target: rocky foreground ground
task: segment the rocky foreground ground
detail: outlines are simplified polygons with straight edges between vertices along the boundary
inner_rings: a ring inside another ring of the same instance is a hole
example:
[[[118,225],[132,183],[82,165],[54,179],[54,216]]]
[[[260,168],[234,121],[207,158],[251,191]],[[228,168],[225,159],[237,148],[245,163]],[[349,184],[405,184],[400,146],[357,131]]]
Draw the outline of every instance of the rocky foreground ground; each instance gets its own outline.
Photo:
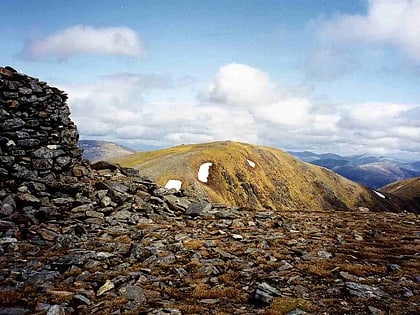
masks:
[[[70,185],[57,187],[51,183],[39,181],[22,182],[12,195],[0,189],[0,314],[272,314],[420,314],[420,217],[410,213],[377,213],[362,209],[357,212],[312,212],[240,209],[234,209],[200,200],[185,192],[169,191],[138,175],[135,170],[119,168],[111,164],[99,162],[79,186]],[[85,169],[80,165],[75,171],[81,176]],[[31,207],[39,210],[31,217]],[[26,209],[23,217],[19,209]]]

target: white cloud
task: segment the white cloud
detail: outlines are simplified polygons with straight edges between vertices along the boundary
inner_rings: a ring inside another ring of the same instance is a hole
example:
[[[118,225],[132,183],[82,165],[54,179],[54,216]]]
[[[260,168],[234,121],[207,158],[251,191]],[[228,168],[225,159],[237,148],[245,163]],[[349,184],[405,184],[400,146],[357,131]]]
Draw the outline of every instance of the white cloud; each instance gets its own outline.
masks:
[[[123,55],[133,57],[137,57],[143,54],[145,50],[137,33],[133,30],[127,27],[113,27],[95,28],[85,25],[76,25],[54,33],[42,39],[29,41],[25,45],[20,55],[30,60],[63,60],[78,54],[93,54],[116,55]]]
[[[265,121],[276,125],[291,126],[301,126],[308,123],[311,119],[310,110],[312,105],[308,99],[304,98],[289,98],[272,104],[264,105],[254,108],[251,111],[253,115],[256,119]]]
[[[243,64],[231,63],[231,64],[221,67],[210,83],[207,88],[206,98],[210,101],[215,103],[239,106],[253,106],[272,102],[276,97],[275,85],[272,83],[268,74],[256,68]]]
[[[340,14],[329,20],[325,21],[321,27],[320,32],[321,36],[328,41],[345,42],[362,42],[383,44],[398,48],[411,59],[416,62],[420,62],[420,30],[420,0],[370,0],[368,3],[368,11],[366,15],[352,14]]]
[[[290,96],[271,80],[268,74],[256,68],[242,64],[233,63],[228,65],[221,67],[208,86],[205,97],[209,102],[213,102],[220,106],[229,107],[239,107],[247,111],[253,116],[256,121],[260,121],[277,125],[290,126],[301,126],[309,121],[312,104],[307,98],[300,96]]]
[[[373,103],[365,103],[353,105],[347,111],[342,113],[342,116],[339,122],[339,125],[345,128],[353,128],[357,130],[361,129],[372,130],[385,129],[406,122],[406,120],[400,115],[416,107],[416,105],[388,103]]]
[[[73,118],[76,123],[83,139],[97,138],[134,144],[145,144],[157,146],[167,146],[189,143],[207,142],[221,140],[232,140],[273,146],[285,149],[327,151],[346,154],[367,153],[375,153],[401,155],[414,154],[420,150],[420,105],[371,102],[356,104],[314,104],[304,93],[292,92],[280,88],[270,80],[268,75],[255,68],[247,69],[248,73],[258,74],[253,78],[260,83],[258,91],[265,90],[271,91],[272,99],[263,102],[258,100],[253,93],[247,94],[248,89],[241,95],[240,86],[232,85],[232,94],[225,81],[216,75],[211,82],[217,81],[224,92],[218,103],[207,98],[204,102],[200,100],[185,101],[181,98],[170,102],[166,100],[166,95],[180,89],[188,94],[190,90],[177,80],[157,75],[131,74],[121,74],[102,77],[98,82],[87,85],[77,85],[61,86],[69,95],[69,103]],[[225,72],[224,78],[231,78],[230,74]],[[225,71],[230,67],[221,67]],[[234,72],[239,68],[233,67]],[[249,77],[247,82],[251,84]]]
[[[257,142],[256,130],[253,117],[249,112],[236,108],[231,109],[220,106],[208,106],[193,102],[185,102],[179,101],[169,102],[164,99],[160,102],[150,101],[150,94],[161,95],[164,89],[179,87],[189,90],[189,86],[185,86],[182,78],[175,81],[169,78],[153,75],[129,74],[120,74],[102,77],[98,82],[87,85],[69,85],[59,87],[69,93],[69,103],[73,118],[76,123],[82,138],[86,139],[99,137],[110,140],[121,139],[161,146],[174,145],[184,143],[213,141],[226,139],[249,142]],[[151,84],[150,78],[154,78],[155,83]]]

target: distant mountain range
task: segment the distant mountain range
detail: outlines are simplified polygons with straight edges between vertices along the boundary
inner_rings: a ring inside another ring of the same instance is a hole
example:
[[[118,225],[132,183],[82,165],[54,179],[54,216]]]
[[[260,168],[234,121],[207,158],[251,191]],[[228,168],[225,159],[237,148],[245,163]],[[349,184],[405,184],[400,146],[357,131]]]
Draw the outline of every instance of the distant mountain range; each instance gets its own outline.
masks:
[[[420,176],[420,161],[412,162],[408,162],[388,157],[378,157],[366,155],[361,155],[343,156],[331,153],[321,154],[317,154],[309,151],[297,152],[289,151],[289,153],[303,161],[316,165],[325,167],[347,178],[374,189],[379,188],[391,183],[413,177]]]
[[[83,149],[83,158],[89,160],[93,162],[101,160],[107,160],[118,157],[119,157],[137,152],[129,148],[112,142],[95,140],[79,140],[79,147]]]

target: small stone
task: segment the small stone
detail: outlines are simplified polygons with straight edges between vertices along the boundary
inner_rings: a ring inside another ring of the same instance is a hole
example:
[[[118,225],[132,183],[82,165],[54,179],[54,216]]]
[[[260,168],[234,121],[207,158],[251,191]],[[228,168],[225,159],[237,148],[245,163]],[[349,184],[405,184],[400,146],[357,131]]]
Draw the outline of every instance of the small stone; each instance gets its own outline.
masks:
[[[52,159],[33,159],[32,161],[32,165],[35,170],[48,170],[52,168],[53,167],[53,163]]]
[[[7,147],[12,147],[16,146],[16,143],[12,140],[8,140],[6,144]]]
[[[67,156],[59,156],[61,157],[57,157],[56,160],[57,164],[62,167],[69,165],[71,161],[71,158]]]
[[[25,205],[38,205],[42,202],[39,199],[31,194],[27,193],[23,193],[25,194],[18,194],[17,197],[18,200]]]
[[[356,276],[344,271],[340,271],[339,274],[344,280],[353,282],[360,281],[361,281],[362,278],[360,278]]]
[[[383,315],[384,313],[383,311],[379,309],[372,306],[368,306],[368,309],[372,315]]]
[[[211,204],[205,201],[201,201],[199,202],[190,204],[185,213],[190,216],[194,217],[202,215],[207,212],[211,210]]]
[[[135,301],[135,302],[142,303],[146,301],[146,297],[142,288],[138,286],[132,285],[127,285],[127,286],[120,288],[119,293],[120,291],[120,294],[127,298],[127,299]]]
[[[401,297],[405,298],[409,298],[413,296],[414,295],[412,291],[409,289],[405,287],[404,286],[401,293]]]
[[[17,239],[16,238],[8,237],[2,237],[4,238],[0,238],[0,245],[6,244],[17,243]]]
[[[210,248],[217,247],[217,243],[213,240],[207,240],[204,244],[204,246]]]
[[[113,215],[117,220],[121,221],[119,220],[129,220],[132,215],[132,213],[130,211],[126,210],[122,210],[117,212]]]
[[[85,296],[81,294],[75,294],[73,297],[73,299],[74,301],[83,303],[87,305],[90,305],[91,303],[91,301]]]
[[[86,210],[86,215],[87,217],[100,218],[104,218],[104,214],[103,213],[92,210],[88,210],[87,212]]]
[[[182,315],[182,312],[176,309],[168,308],[164,308],[166,309],[156,309],[148,313],[148,315]]]
[[[168,204],[170,209],[171,209],[175,211],[185,211],[189,206],[191,202],[184,198],[179,198],[173,195],[166,195],[165,197],[164,195],[164,199]]]
[[[92,169],[97,170],[103,170],[105,169],[114,170],[118,169],[118,165],[110,162],[104,161],[99,161],[92,164],[91,165]]]
[[[318,256],[319,257],[324,259],[328,259],[332,257],[333,255],[330,253],[326,251],[322,250],[320,250],[320,252],[319,250],[317,254]]]
[[[24,148],[31,148],[39,145],[40,144],[40,140],[36,139],[22,139],[17,141],[17,145]]]
[[[107,259],[111,257],[114,257],[115,255],[115,254],[108,252],[97,252],[95,255],[96,259],[98,259],[102,260]]]
[[[101,205],[104,207],[108,207],[110,204],[111,206],[112,200],[109,196],[104,196],[104,197],[100,199]]]
[[[389,264],[387,267],[387,271],[389,272],[393,272],[399,270],[400,270],[401,267],[397,264]]]
[[[51,306],[47,313],[47,315],[66,315],[66,313],[65,308],[59,305],[55,305]]]
[[[203,299],[199,300],[199,303],[206,304],[210,305],[219,303],[221,301],[218,299]]]
[[[39,229],[37,232],[42,238],[46,240],[51,241],[55,240],[60,235],[50,230],[46,229],[42,228],[44,229]]]
[[[75,168],[74,166],[72,170],[74,175],[74,176],[78,177],[87,176],[89,173],[88,169],[86,167],[80,166],[75,166]]]
[[[353,232],[354,239],[359,241],[363,241],[364,239],[361,235],[355,232],[354,234]]]
[[[9,131],[15,130],[20,128],[24,126],[25,124],[25,122],[20,118],[15,118],[13,119],[8,119],[0,123],[0,130]]]
[[[139,244],[134,244],[131,250],[131,256],[136,259],[136,260],[141,262],[145,260],[151,256],[152,255],[151,251],[147,249],[143,246]]]
[[[254,295],[254,299],[257,301],[262,302],[266,304],[270,304],[273,300],[276,296],[277,297],[281,296],[281,292],[275,288],[271,286],[265,282],[261,282],[263,283],[258,284]]]
[[[1,307],[0,305],[0,315],[26,315],[31,313],[29,309],[27,309],[16,307]]]
[[[278,268],[279,271],[288,270],[293,268],[293,265],[292,265],[286,261],[283,261],[283,265]]]
[[[362,284],[353,282],[346,282],[345,285],[350,294],[360,297],[367,298],[374,298],[378,299],[389,296],[384,292],[384,291],[379,288],[372,286]]]
[[[100,296],[104,294],[104,293],[109,291],[113,289],[115,284],[108,279],[104,284],[104,285],[101,286],[97,292],[97,296]]]
[[[22,87],[18,89],[18,92],[21,94],[25,95],[29,95],[33,92],[32,91],[30,88]]]
[[[89,211],[93,209],[93,204],[84,204],[73,208],[72,210],[71,208],[71,212],[76,213],[82,212],[86,212]]]
[[[243,240],[243,236],[238,234],[231,234],[232,238],[235,240],[240,240],[238,241]]]
[[[306,314],[308,313],[303,310],[298,308],[295,309],[287,313],[287,315],[301,315]]]
[[[12,205],[8,204],[3,204],[0,208],[0,215],[8,216],[9,215],[13,213],[14,209]]]
[[[33,152],[32,155],[34,158],[43,159],[50,159],[54,157],[54,150],[49,149],[45,147],[41,147]]]

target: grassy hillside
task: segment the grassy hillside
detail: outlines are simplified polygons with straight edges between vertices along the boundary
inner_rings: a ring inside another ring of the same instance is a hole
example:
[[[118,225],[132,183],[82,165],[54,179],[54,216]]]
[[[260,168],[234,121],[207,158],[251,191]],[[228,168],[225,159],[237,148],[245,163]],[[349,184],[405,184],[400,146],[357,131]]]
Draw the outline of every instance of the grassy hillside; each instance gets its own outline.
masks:
[[[409,179],[405,180],[396,182],[388,185],[380,189],[381,192],[387,193],[392,195],[398,198],[399,204],[407,211],[420,213],[420,177],[416,177]]]
[[[415,198],[420,198],[420,177],[414,177],[416,178],[412,178],[387,185],[380,190],[385,192],[392,193],[398,195]]]
[[[288,154],[277,149],[229,141],[201,144],[183,145],[167,149],[149,152],[141,152],[113,160],[123,166],[137,168],[143,174],[151,178],[161,185],[165,185],[168,180],[173,179],[181,180],[183,189],[191,190],[198,194],[206,196],[212,201],[223,203],[237,207],[288,209],[333,210],[346,210],[364,207],[383,209],[382,199],[371,191],[322,167],[318,167],[302,162]],[[207,183],[203,183],[198,180],[197,176],[200,165],[208,162],[212,162]],[[249,161],[255,163],[255,167],[251,166]]]

